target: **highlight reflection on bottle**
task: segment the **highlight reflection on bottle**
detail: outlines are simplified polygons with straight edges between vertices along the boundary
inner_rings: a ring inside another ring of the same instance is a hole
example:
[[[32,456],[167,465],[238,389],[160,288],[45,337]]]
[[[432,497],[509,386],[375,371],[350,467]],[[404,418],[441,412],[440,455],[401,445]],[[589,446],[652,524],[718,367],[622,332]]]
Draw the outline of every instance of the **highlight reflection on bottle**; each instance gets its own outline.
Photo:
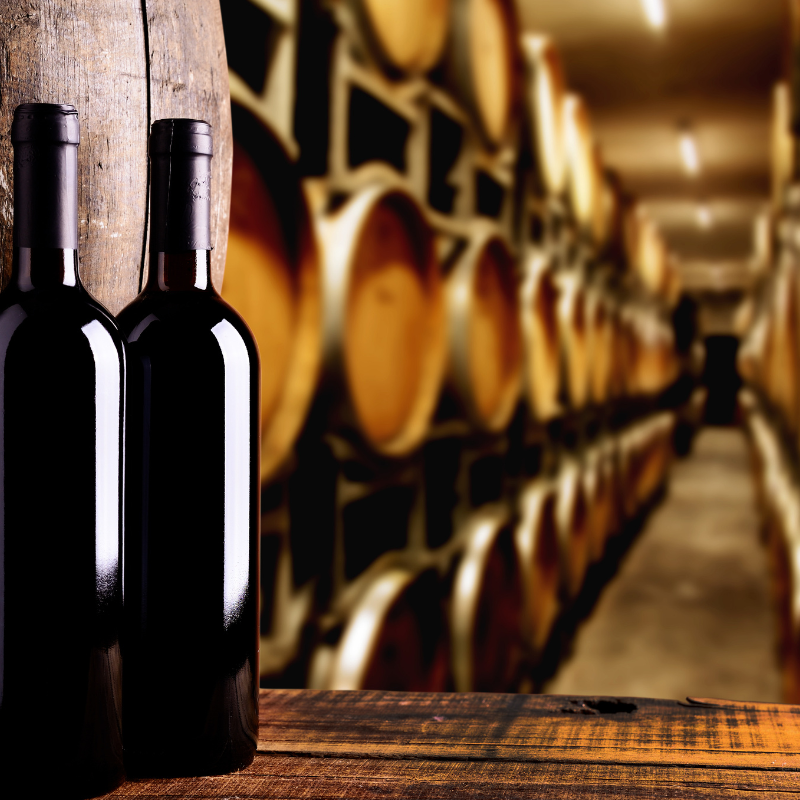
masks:
[[[92,796],[112,789],[122,781],[121,674],[119,639],[121,616],[122,453],[125,347],[112,316],[84,290],[78,272],[78,196],[77,155],[79,128],[76,110],[70,105],[26,104],[16,108],[11,136],[14,147],[14,245],[11,281],[0,297],[0,654],[0,785],[10,786],[10,776],[30,776],[38,793],[53,797]],[[50,718],[65,735],[43,753]]]
[[[129,364],[127,436],[124,663],[125,758],[130,773],[141,775],[215,775],[244,767],[253,760],[257,741],[258,645],[259,362],[255,342],[244,322],[220,297],[211,284],[209,250],[211,127],[203,121],[157,120],[151,130],[151,231],[149,277],[142,294],[118,316],[128,343]]]

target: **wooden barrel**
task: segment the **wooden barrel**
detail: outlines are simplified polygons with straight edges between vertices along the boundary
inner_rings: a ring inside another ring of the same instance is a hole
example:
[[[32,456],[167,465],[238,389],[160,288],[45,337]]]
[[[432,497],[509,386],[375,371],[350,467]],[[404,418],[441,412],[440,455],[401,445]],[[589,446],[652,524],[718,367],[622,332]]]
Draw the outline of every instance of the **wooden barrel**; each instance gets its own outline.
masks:
[[[780,406],[789,429],[795,432],[798,428],[798,415],[800,408],[798,362],[800,358],[800,326],[798,318],[798,307],[800,284],[795,263],[784,261],[776,269],[774,290],[776,304],[775,327],[780,339],[779,343],[780,359],[783,365],[780,386]]]
[[[269,479],[286,457],[304,421],[316,387],[321,353],[321,288],[319,258],[313,228],[297,171],[275,136],[247,110],[233,104],[234,150],[229,239],[222,296],[243,316],[258,342],[261,366],[261,481]]]
[[[525,613],[524,620],[525,639],[534,655],[541,653],[549,638],[559,610],[560,563],[556,510],[556,495],[551,483],[543,480],[536,480],[525,487],[521,493],[519,504],[519,521],[515,530],[515,540],[521,566]]]
[[[650,315],[637,308],[634,318],[634,326],[637,356],[636,361],[637,385],[641,394],[650,395],[656,391],[658,382],[658,330],[656,320]]]
[[[763,455],[759,440],[759,427],[764,424],[759,404],[755,394],[749,388],[745,388],[740,391],[738,400],[744,416],[744,426],[747,437],[750,468],[750,472],[755,492],[757,509],[762,518],[762,529],[765,525],[767,512],[767,499],[765,481],[766,465],[763,460]]]
[[[528,126],[531,136],[530,147],[535,159],[536,167],[541,183],[547,194],[557,197],[564,192],[566,185],[566,148],[564,124],[564,100],[566,93],[566,83],[560,55],[553,41],[547,35],[523,34],[521,41],[525,65],[526,88],[525,93]]]
[[[673,442],[677,416],[675,411],[664,411],[657,415],[655,423],[656,430],[657,464],[657,478],[655,482],[654,491],[665,484],[674,455]]]
[[[519,27],[513,0],[452,0],[451,24],[446,56],[447,72],[450,81],[462,101],[470,111],[486,144],[493,148],[499,146],[505,139],[517,109],[519,60],[517,47]]]
[[[614,244],[613,240],[619,237],[621,222],[621,201],[616,187],[607,177],[600,152],[599,146],[595,145],[594,149],[595,193],[595,198],[592,228],[592,235],[597,253],[603,254],[610,250]]]
[[[633,519],[640,509],[640,498],[641,440],[640,432],[638,426],[632,426],[623,431],[619,438],[619,449],[620,481],[622,501],[622,509],[625,519]]]
[[[159,118],[184,117],[204,119],[212,125],[215,152],[211,167],[211,203],[212,276],[215,287],[221,287],[225,261],[230,195],[232,145],[227,65],[219,4],[216,0],[162,0],[149,1],[143,18],[143,5],[99,0],[75,5],[36,4],[24,11],[15,3],[0,3],[0,185],[0,269],[6,281],[11,271],[13,154],[9,135],[14,108],[24,102],[71,103],[78,109],[82,139],[78,149],[80,273],[86,288],[115,315],[137,295],[147,268],[148,169],[147,146],[150,123]]]
[[[378,61],[392,72],[419,74],[428,71],[439,61],[446,41],[450,17],[450,0],[349,0],[373,53]]]
[[[581,228],[591,236],[596,206],[597,178],[594,144],[588,108],[582,97],[569,93],[564,100],[564,123],[567,158],[568,196],[573,213]]]
[[[787,421],[794,418],[795,414],[796,381],[797,381],[795,361],[797,354],[797,326],[796,299],[791,272],[787,264],[783,263],[774,274],[768,314],[770,346],[767,352],[767,361],[769,396]]]
[[[609,488],[609,513],[607,538],[613,537],[622,531],[625,521],[625,515],[623,505],[624,501],[623,494],[624,488],[622,484],[621,475],[618,438],[612,436],[606,436],[601,441],[602,458],[601,462]]]
[[[641,424],[641,443],[640,447],[641,457],[637,486],[637,492],[639,503],[643,505],[649,501],[665,480],[672,453],[672,433],[674,426],[674,414],[670,412],[665,412],[649,419]]]
[[[748,416],[748,426],[753,456],[754,470],[753,474],[757,497],[760,502],[759,507],[764,518],[768,520],[770,516],[776,512],[775,498],[782,493],[777,487],[785,479],[781,473],[782,461],[780,454],[780,449],[774,432],[761,411],[757,410]]]
[[[626,347],[625,336],[621,319],[621,313],[618,304],[609,302],[610,325],[611,331],[611,379],[610,394],[613,399],[621,398],[625,393],[626,378],[625,374],[626,354]]]
[[[642,225],[642,212],[640,206],[634,202],[629,202],[622,208],[622,232],[623,248],[626,267],[630,271],[635,272],[638,258],[640,237]]]
[[[514,544],[513,530],[504,511],[487,507],[478,511],[467,521],[463,536],[464,548],[454,574],[450,606],[452,669],[455,691],[517,691],[521,677],[522,649],[522,616],[523,602],[520,566]]]
[[[753,321],[747,334],[743,340],[737,359],[737,363],[741,376],[750,384],[754,386],[762,386],[764,367],[766,359],[767,335],[768,331],[767,320],[764,315],[759,315]]]
[[[666,288],[668,261],[668,255],[665,242],[655,223],[648,219],[643,219],[641,223],[637,241],[638,245],[636,264],[636,270],[645,288],[653,294],[662,294]]]
[[[766,537],[771,589],[777,624],[777,648],[781,665],[784,702],[797,703],[800,699],[800,509],[794,488],[782,464],[776,463],[770,466],[768,478],[769,510],[766,519]]]
[[[396,567],[388,570],[371,582],[351,611],[341,638],[328,666],[328,676],[321,675],[317,664],[316,688],[342,689],[375,689],[405,691],[444,691],[447,686],[446,624],[438,578],[433,570],[417,574],[407,569]]]
[[[604,555],[606,543],[611,527],[613,509],[612,487],[609,473],[606,467],[605,453],[601,447],[596,446],[587,451],[584,461],[583,477],[589,518],[589,534],[588,555],[589,563],[599,562]]]
[[[588,337],[585,295],[579,276],[574,274],[563,274],[559,276],[560,297],[558,309],[560,337],[563,345],[565,383],[570,407],[574,409],[582,409],[589,399],[589,370]]]
[[[580,593],[589,562],[590,536],[591,532],[589,512],[582,473],[578,462],[569,460],[564,463],[556,480],[557,502],[556,508],[559,539],[559,551],[562,594],[567,601],[573,600]]]
[[[643,394],[656,395],[666,388],[674,377],[673,355],[674,351],[674,335],[663,321],[646,312],[640,312],[637,316],[636,323],[637,349],[638,357],[636,366],[638,387]]]
[[[506,427],[516,407],[522,387],[522,335],[518,310],[519,302],[514,259],[503,239],[488,229],[478,232],[461,255],[447,278],[448,325],[450,362],[449,388],[467,419],[478,429],[487,432],[498,432]]]
[[[324,405],[336,410],[334,423],[357,429],[367,444],[379,453],[390,456],[406,455],[423,440],[437,401],[446,360],[446,336],[444,314],[444,296],[430,230],[416,202],[404,190],[376,184],[359,192],[335,213],[317,222],[324,255],[323,262]]]
[[[751,262],[754,273],[758,276],[767,275],[774,261],[775,220],[771,212],[767,210],[756,216],[753,223],[753,252]]]
[[[562,412],[559,400],[561,385],[561,345],[558,313],[559,291],[547,257],[540,253],[531,253],[526,260],[524,281],[520,293],[521,324],[524,346],[524,375],[525,395],[531,412],[537,420],[546,421],[554,418]]]
[[[655,479],[657,466],[656,443],[651,419],[639,421],[636,427],[637,437],[637,469],[635,490],[639,507],[644,506],[650,496],[651,488]]]
[[[784,194],[792,178],[794,171],[795,147],[791,129],[792,103],[790,86],[785,82],[780,82],[775,85],[773,92],[772,129],[771,134],[771,168],[772,202],[773,210],[777,213],[783,209],[785,200]]]
[[[642,351],[640,333],[640,323],[639,314],[635,307],[629,305],[623,308],[621,315],[621,325],[625,367],[623,375],[625,395],[631,397],[636,397],[644,391],[641,381],[641,365]]]
[[[613,376],[613,320],[604,297],[596,290],[587,292],[587,355],[589,374],[589,392],[592,402],[599,405],[606,403],[611,396]]]

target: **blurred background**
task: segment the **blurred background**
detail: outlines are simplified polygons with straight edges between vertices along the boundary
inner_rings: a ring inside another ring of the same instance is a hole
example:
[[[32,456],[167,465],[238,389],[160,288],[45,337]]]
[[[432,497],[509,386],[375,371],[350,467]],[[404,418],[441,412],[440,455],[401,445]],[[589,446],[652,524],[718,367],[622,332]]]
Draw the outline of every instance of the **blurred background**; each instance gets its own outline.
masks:
[[[800,701],[800,226],[795,137],[800,131],[797,0],[222,0],[235,143],[229,244],[222,295],[242,313],[258,339],[262,363],[261,684],[290,687],[581,693],[682,698],[688,695],[789,702]]]

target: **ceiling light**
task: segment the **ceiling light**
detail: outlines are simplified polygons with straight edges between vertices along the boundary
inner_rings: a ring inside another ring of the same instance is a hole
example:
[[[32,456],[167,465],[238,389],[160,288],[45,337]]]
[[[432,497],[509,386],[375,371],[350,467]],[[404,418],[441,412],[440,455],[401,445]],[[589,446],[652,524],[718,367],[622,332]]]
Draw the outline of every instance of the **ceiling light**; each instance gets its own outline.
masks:
[[[689,174],[693,175],[698,173],[700,168],[698,151],[694,137],[689,131],[683,130],[679,135],[679,146],[685,169]]]
[[[649,24],[654,28],[659,29],[663,28],[666,22],[666,16],[664,0],[642,0],[643,9]]]
[[[711,227],[713,223],[713,219],[710,208],[705,204],[700,204],[697,208],[697,222],[700,227],[706,229]]]

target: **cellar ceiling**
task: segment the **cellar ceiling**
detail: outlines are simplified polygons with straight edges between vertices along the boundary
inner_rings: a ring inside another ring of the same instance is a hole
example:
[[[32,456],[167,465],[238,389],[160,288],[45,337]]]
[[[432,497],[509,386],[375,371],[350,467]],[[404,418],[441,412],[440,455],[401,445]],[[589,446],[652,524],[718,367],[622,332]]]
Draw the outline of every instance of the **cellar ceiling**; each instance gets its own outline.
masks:
[[[639,198],[687,268],[710,262],[729,263],[749,258],[752,248],[752,218],[768,204],[770,188],[770,138],[772,86],[782,76],[788,14],[783,0],[664,0],[666,23],[662,30],[648,25],[641,0],[518,0],[520,16],[524,30],[549,33],[559,45],[570,89],[584,95],[591,109],[594,130],[607,165],[618,171],[626,188]],[[688,124],[694,135],[700,160],[700,171],[692,177],[684,171],[678,140],[679,126]],[[711,210],[711,226],[700,227],[697,207],[703,203]]]

